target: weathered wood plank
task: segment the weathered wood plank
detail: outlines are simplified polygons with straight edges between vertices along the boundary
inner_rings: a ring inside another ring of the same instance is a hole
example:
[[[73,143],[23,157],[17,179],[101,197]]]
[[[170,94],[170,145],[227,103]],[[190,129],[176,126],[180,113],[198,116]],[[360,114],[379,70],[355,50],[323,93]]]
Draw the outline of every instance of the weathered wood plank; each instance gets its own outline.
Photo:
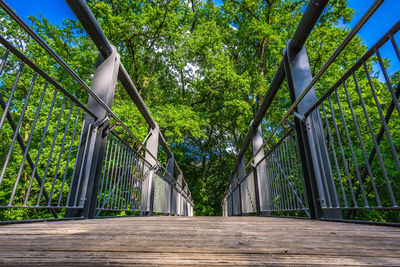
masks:
[[[400,229],[388,227],[280,218],[250,217],[232,217],[228,218],[216,217],[122,217],[124,218],[35,223],[0,226],[0,263],[10,265],[33,265],[37,264],[48,265],[60,264],[65,265],[83,265],[104,264],[121,265],[134,264],[149,265],[263,265],[267,264],[300,265],[321,264],[330,265],[400,265]]]

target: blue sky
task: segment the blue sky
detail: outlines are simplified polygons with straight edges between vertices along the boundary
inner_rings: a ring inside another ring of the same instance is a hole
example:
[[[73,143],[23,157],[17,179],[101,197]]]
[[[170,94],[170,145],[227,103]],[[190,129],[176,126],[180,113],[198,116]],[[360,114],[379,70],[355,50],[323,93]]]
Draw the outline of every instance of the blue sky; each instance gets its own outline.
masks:
[[[20,16],[28,21],[27,18],[30,15],[38,15],[40,14],[54,24],[61,24],[64,19],[75,17],[64,0],[6,0],[16,11]],[[400,0],[386,0],[370,20],[360,32],[359,35],[367,46],[371,46],[395,23],[400,19],[399,13],[400,9]],[[352,27],[365,12],[374,1],[372,0],[348,0],[349,6],[355,10],[356,14],[349,26]],[[381,51],[382,56],[392,59],[392,66],[389,70],[389,72],[400,69],[400,64],[390,46],[384,46]],[[218,5],[223,2],[220,0],[213,1]],[[395,39],[400,43],[399,33]]]
[[[31,1],[27,0],[7,0],[6,2],[14,8],[19,15],[25,19],[30,15],[37,15],[41,14],[52,23],[57,24],[62,24],[63,19],[72,18],[76,18],[64,0],[35,0]],[[372,45],[376,39],[389,29],[399,18],[400,4],[400,0],[386,0],[371,20],[360,33],[360,35],[368,46]],[[357,14],[355,16],[350,26],[351,28],[373,2],[373,0],[348,0],[349,6],[355,10]],[[223,2],[220,0],[213,1],[218,5]]]

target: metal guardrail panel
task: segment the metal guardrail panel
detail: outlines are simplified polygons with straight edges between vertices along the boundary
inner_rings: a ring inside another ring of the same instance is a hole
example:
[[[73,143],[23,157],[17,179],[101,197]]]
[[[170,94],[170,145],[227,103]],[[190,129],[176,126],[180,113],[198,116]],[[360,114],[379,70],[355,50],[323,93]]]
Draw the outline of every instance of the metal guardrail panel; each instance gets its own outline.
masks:
[[[0,103],[3,110],[0,121],[0,135],[3,141],[0,181],[0,190],[2,194],[0,201],[1,208],[50,208],[54,212],[54,208],[80,208],[78,201],[73,201],[74,205],[68,205],[70,198],[70,186],[80,137],[79,133],[83,123],[83,112],[92,113],[86,107],[82,108],[81,102],[73,96],[4,38],[0,36],[0,51],[4,53],[0,65],[0,83],[2,87],[0,95]]]
[[[35,43],[57,63],[54,67],[66,72],[68,76],[62,83],[68,85],[67,89],[61,85],[48,73],[57,74],[59,70],[42,70],[13,45],[14,40],[7,40],[0,35],[0,51],[2,58],[0,62],[0,103],[3,109],[0,120],[0,137],[11,142],[2,142],[0,184],[0,209],[31,208],[25,215],[29,218],[34,209],[49,209],[56,219],[61,210],[61,216],[92,218],[97,215],[144,211],[152,213],[154,196],[157,212],[173,214],[178,210],[179,215],[193,215],[193,202],[186,182],[163,136],[159,134],[161,144],[175,167],[180,183],[174,181],[173,166],[167,170],[157,159],[157,152],[151,153],[148,149],[111,110],[117,76],[128,91],[136,90],[124,68],[115,49],[107,40],[109,51],[98,59],[98,64],[91,89],[41,38],[4,1],[0,0],[0,7],[8,14],[3,23],[16,22],[27,41]],[[140,96],[136,94],[134,101],[153,129],[156,124]],[[129,142],[116,134],[114,127],[121,127],[124,136],[128,136],[140,149],[135,149]],[[153,174],[156,178],[156,190],[148,183]],[[93,20],[94,18],[87,7],[85,14]],[[95,32],[102,34],[100,27],[96,27]],[[84,99],[79,99],[74,96],[79,94]],[[141,148],[145,154],[143,158],[140,152]],[[81,0],[79,4],[88,7]],[[98,26],[97,21],[90,22]],[[163,169],[163,173],[156,169]],[[98,38],[94,42],[98,44]]]
[[[165,178],[160,175],[160,174],[156,173],[155,179],[154,200],[154,209],[153,207],[154,212],[164,213],[168,213],[170,212],[170,208],[169,206],[171,197],[170,194],[171,193],[170,186],[171,186]]]
[[[241,182],[240,186],[241,198],[241,203],[242,213],[251,213],[256,212],[255,193],[254,181],[253,172],[252,172],[247,175],[247,177]]]
[[[268,180],[264,186],[270,191],[269,206],[268,210],[274,214],[287,214],[291,211],[305,211],[311,218],[324,219],[348,219],[358,218],[355,211],[360,210],[376,219],[381,216],[386,220],[400,220],[397,212],[400,195],[400,185],[397,181],[400,174],[399,139],[396,135],[400,121],[400,78],[398,66],[400,62],[399,37],[400,21],[396,22],[391,29],[352,66],[340,77],[324,95],[317,100],[314,89],[321,77],[384,1],[377,0],[370,7],[319,71],[314,77],[305,77],[303,68],[308,68],[308,58],[296,65],[299,55],[307,57],[305,50],[300,47],[293,49],[290,41],[284,53],[284,62],[289,88],[296,89],[293,104],[278,124],[269,134],[262,146],[256,148],[252,159],[238,172],[237,167],[250,141],[247,139],[238,156],[222,205],[224,214],[229,216],[234,214],[233,193],[237,183],[245,183],[232,177],[239,177],[251,166],[255,168],[257,155],[264,153]],[[263,117],[282,81],[280,66],[265,99],[266,103],[256,116]],[[390,67],[390,61],[384,58],[383,53],[390,53],[394,55],[395,64]],[[242,191],[242,211],[246,214],[247,196]],[[284,124],[294,125],[288,120],[294,120],[295,131],[282,129]],[[287,132],[274,146],[270,147],[268,143]],[[312,106],[307,106],[302,101],[307,99]],[[312,183],[303,184],[303,179]],[[263,194],[263,189],[259,188],[259,194]],[[294,80],[291,71],[296,72]],[[308,81],[297,80],[301,77]],[[313,98],[310,103],[310,93]],[[252,129],[258,125],[251,125]]]
[[[98,214],[103,210],[106,211],[140,211],[140,207],[142,195],[142,184],[146,179],[145,177],[149,175],[150,167],[138,153],[113,134],[111,134],[110,138],[108,138],[106,150],[106,155],[103,162],[103,168],[100,189],[98,196],[97,206]]]
[[[338,197],[340,201],[339,205],[334,205],[328,200],[323,208],[328,209],[398,209],[398,200],[400,196],[400,186],[396,181],[400,171],[400,163],[398,151],[398,136],[394,135],[400,122],[400,108],[398,100],[400,93],[400,80],[395,80],[400,71],[392,70],[394,74],[390,77],[379,50],[384,46],[388,49],[392,49],[400,63],[400,53],[394,36],[400,28],[399,22],[374,46],[319,100],[318,105],[322,117],[324,121],[324,129],[330,149],[331,162],[336,184]]]

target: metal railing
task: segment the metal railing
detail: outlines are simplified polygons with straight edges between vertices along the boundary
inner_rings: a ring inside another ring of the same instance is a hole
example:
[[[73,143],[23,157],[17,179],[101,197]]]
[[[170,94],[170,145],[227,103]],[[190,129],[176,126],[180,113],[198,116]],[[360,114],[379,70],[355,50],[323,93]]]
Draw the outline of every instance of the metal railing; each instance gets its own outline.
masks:
[[[102,178],[97,203],[97,212],[106,211],[139,211],[141,207],[141,200],[142,198],[141,189],[143,185],[143,181],[148,177],[152,167],[143,157],[115,133],[111,132],[110,137],[107,141],[106,152],[103,164]]]
[[[267,206],[261,211],[268,212],[285,212],[298,211],[299,215],[309,216],[308,206],[303,179],[301,167],[301,163],[299,159],[295,131],[291,128],[274,146],[270,148],[268,153],[263,157],[262,161],[265,161],[268,179],[267,184],[268,192],[265,193],[270,197],[266,200]],[[229,216],[234,215],[248,215],[257,212],[256,185],[258,180],[256,170],[258,166],[253,166],[248,174],[244,174],[243,178],[238,180],[235,185],[229,188],[230,191],[225,201],[231,205],[224,205],[225,210],[224,213]],[[238,202],[241,205],[233,205]]]
[[[399,121],[400,109],[398,98],[400,93],[399,80],[396,85],[389,77],[384,63],[379,51],[384,45],[389,44],[396,54],[398,60],[400,61],[400,53],[396,42],[393,36],[400,28],[400,22],[398,22],[345,73],[337,83],[330,88],[328,92],[319,99],[315,105],[306,112],[306,116],[319,108],[323,121],[323,126],[330,148],[332,167],[331,173],[337,180],[336,200],[327,199],[321,206],[325,209],[398,209],[397,199],[400,197],[396,178],[400,170],[400,164],[398,152],[398,136],[393,135]],[[383,73],[384,82],[380,82],[379,74],[372,75],[373,71]],[[375,54],[380,69],[376,69],[372,59]],[[380,87],[380,93],[376,87]],[[324,190],[329,191],[325,186]],[[395,108],[397,112],[393,114]],[[359,108],[358,112],[355,107]]]
[[[387,74],[388,62],[381,54],[381,48],[390,49],[396,56],[395,61],[400,62],[400,55],[395,35],[400,30],[400,21],[394,24],[392,28],[352,66],[318,99],[314,88],[335,60],[384,1],[375,1],[315,76],[311,75],[304,43],[328,1],[311,1],[294,35],[285,48],[282,61],[265,96],[261,107],[251,125],[249,133],[240,151],[228,185],[222,205],[224,215],[246,215],[248,212],[266,216],[274,215],[303,216],[315,219],[342,220],[358,220],[400,222],[398,202],[400,195],[400,186],[398,179],[400,173],[399,148],[400,140],[396,133],[400,120],[400,107],[398,101],[400,92],[398,75],[400,70],[392,70],[392,75]],[[285,78],[290,92],[292,104],[280,121],[266,137],[261,132],[261,124]],[[249,144],[253,144],[252,158],[244,165],[244,155],[249,149]],[[247,179],[253,189],[242,192]],[[253,208],[247,207],[248,199],[255,203]],[[251,174],[244,176],[250,168]]]
[[[125,70],[116,51],[107,40],[84,1],[68,1],[74,12],[81,12],[77,16],[92,38],[95,44],[99,46],[98,40],[93,35],[103,36],[108,45],[101,44],[100,54],[91,87],[42,40],[4,1],[0,1],[0,6],[4,15],[1,22],[12,24],[23,37],[22,46],[5,31],[0,35],[0,51],[3,55],[0,64],[0,101],[3,111],[0,121],[0,135],[2,139],[0,156],[2,167],[0,175],[0,208],[4,211],[1,216],[1,220],[10,220],[40,217],[45,218],[51,216],[49,212],[56,218],[90,218],[106,215],[117,215],[125,211],[132,215],[150,215],[156,212],[163,214],[193,215],[193,202],[186,182],[158,127]],[[117,76],[149,125],[148,138],[142,143],[117,116],[111,109],[117,80]],[[25,51],[26,44],[35,43],[56,63],[44,69],[34,62],[41,61]],[[159,143],[169,157],[166,167],[157,158]],[[86,12],[83,16],[92,18],[89,26],[82,15],[82,9]],[[62,82],[57,81],[60,77],[61,72]],[[91,29],[94,24],[95,30]]]
[[[79,134],[76,133],[83,122],[81,110],[94,117],[93,113],[74,97],[1,36],[0,42],[6,49],[0,65],[0,72],[2,83],[0,99],[3,110],[0,125],[2,140],[2,165],[0,188],[3,193],[0,203],[2,208],[15,208],[19,207],[34,208],[48,208],[56,215],[55,208],[65,208],[71,197],[68,190],[63,189],[71,180],[71,170],[76,157],[76,148],[79,142]],[[27,110],[35,110],[33,121],[30,125],[30,131],[25,128],[25,137],[21,135],[21,128],[25,122]],[[21,88],[17,88],[22,77],[26,79],[31,76],[28,92],[19,92]],[[40,97],[38,102],[29,102],[32,93]],[[71,208],[83,208],[77,202],[73,201]],[[21,162],[13,162],[18,155],[23,155]],[[14,55],[13,61],[8,65],[10,54]],[[31,190],[34,185],[38,187],[35,191]],[[57,148],[57,152],[55,148],[57,141]],[[29,131],[28,139],[26,136]]]

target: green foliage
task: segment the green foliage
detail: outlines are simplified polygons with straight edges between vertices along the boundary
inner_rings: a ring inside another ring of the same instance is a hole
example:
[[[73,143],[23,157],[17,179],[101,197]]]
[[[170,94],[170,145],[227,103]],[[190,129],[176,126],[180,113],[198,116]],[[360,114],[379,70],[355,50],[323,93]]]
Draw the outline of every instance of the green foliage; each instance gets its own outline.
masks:
[[[186,1],[175,0],[165,1],[117,1],[109,0],[99,1],[89,0],[88,4],[111,43],[116,46],[125,67],[161,129],[185,175],[195,203],[195,215],[221,215],[221,200],[236,158],[235,154],[243,142],[248,132],[248,126],[257,111],[280,62],[286,42],[292,37],[307,1],[295,0],[241,0],[224,0],[222,5],[216,7],[213,2],[196,0]],[[77,21],[67,20],[60,26],[51,24],[44,18],[31,17],[35,31],[90,85],[95,63],[97,50]],[[347,5],[346,0],[333,0],[329,5],[306,43],[311,69],[314,76],[350,30],[346,27],[341,26],[350,22],[354,13]],[[83,102],[87,102],[87,96],[50,57],[8,19],[7,23],[1,24],[1,31],[29,55],[31,59]],[[317,94],[321,96],[367,49],[357,36],[316,85]],[[147,132],[147,125],[123,88],[118,84],[113,110],[140,140],[144,140]],[[263,128],[266,135],[280,120],[291,103],[285,82],[277,95],[263,122]],[[17,117],[26,89],[19,91],[13,114]],[[21,210],[8,216],[7,211],[0,216],[11,219],[26,217]],[[9,92],[13,79],[2,79],[2,90]],[[11,129],[3,129],[1,138],[12,139]],[[8,144],[2,143],[0,158],[4,158]],[[33,119],[32,114],[21,128],[28,129]],[[384,88],[375,75],[376,88],[380,92]],[[28,88],[29,78],[24,77],[20,87]],[[356,116],[362,116],[362,109],[357,105]],[[0,199],[11,193],[0,191]],[[12,164],[20,162],[19,158],[13,158]],[[33,98],[37,100],[40,94],[35,92]],[[41,141],[39,136],[32,149]],[[368,108],[375,107],[372,102],[367,104]],[[364,128],[363,135],[368,135],[368,130]],[[357,150],[357,159],[363,156]],[[274,138],[273,142],[277,140],[283,131]],[[353,131],[352,138],[356,141],[357,137]],[[395,166],[389,170],[395,173]],[[366,101],[374,101],[369,96]],[[51,142],[50,136],[45,142]],[[356,94],[352,88],[351,94]]]

